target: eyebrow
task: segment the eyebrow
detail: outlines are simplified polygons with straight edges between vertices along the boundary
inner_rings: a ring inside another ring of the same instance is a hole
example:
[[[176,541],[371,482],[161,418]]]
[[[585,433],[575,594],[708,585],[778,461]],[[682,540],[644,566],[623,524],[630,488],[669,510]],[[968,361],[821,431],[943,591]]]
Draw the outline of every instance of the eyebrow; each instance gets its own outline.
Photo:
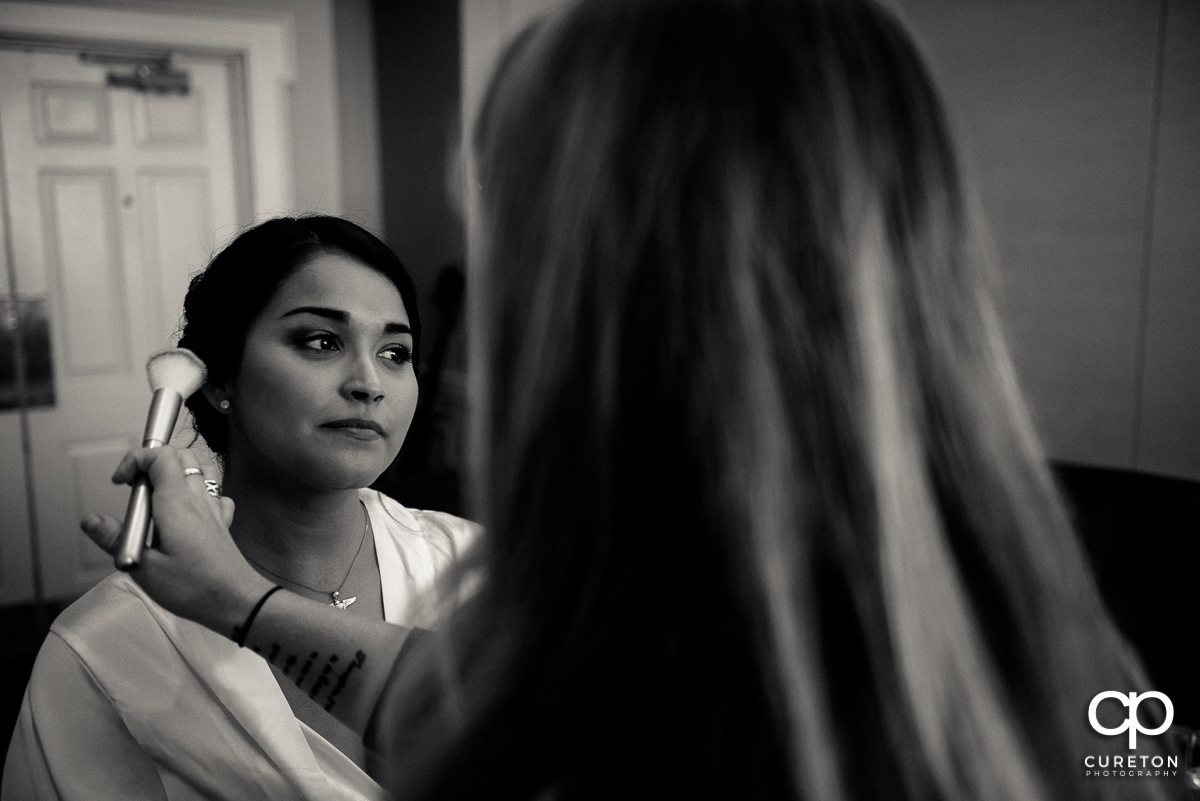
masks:
[[[315,306],[302,306],[291,310],[281,315],[280,319],[303,314],[309,314],[328,319],[343,324],[348,324],[350,320],[350,314],[344,310]],[[387,322],[383,329],[385,334],[411,334],[412,330],[408,324],[397,322]]]

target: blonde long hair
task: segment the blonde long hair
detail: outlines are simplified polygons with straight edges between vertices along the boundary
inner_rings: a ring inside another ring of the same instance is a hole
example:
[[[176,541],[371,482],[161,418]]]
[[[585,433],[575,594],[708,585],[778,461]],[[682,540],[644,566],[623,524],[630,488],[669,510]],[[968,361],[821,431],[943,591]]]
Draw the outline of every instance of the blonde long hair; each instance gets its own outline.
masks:
[[[413,797],[674,795],[709,797],[1050,799],[1158,796],[1162,785],[1082,783],[1087,700],[1098,691],[1139,685],[1139,669],[1103,609],[1020,400],[992,305],[989,281],[939,99],[910,39],[892,16],[870,2],[761,0],[597,0],[570,4],[527,29],[505,53],[476,124],[474,145],[486,243],[473,276],[487,396],[481,406],[487,450],[480,472],[484,580],[393,691],[403,729],[387,751],[397,790]]]

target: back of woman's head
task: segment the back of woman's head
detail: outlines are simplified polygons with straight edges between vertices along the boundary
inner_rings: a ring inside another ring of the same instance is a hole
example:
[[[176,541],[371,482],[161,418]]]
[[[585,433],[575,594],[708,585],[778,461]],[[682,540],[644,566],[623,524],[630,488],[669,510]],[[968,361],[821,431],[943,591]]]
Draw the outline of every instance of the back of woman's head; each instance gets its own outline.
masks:
[[[420,328],[415,285],[401,261],[385,243],[359,225],[338,217],[320,215],[272,218],[240,233],[215,256],[205,270],[193,278],[184,301],[184,320],[177,346],[193,350],[206,364],[210,381],[224,381],[237,377],[248,329],[282,284],[299,268],[320,253],[340,253],[357,260],[388,277],[398,288],[413,331],[413,356],[415,365]],[[212,408],[203,393],[197,393],[186,401],[196,430],[215,454],[225,457],[227,438],[225,417]]]
[[[486,393],[482,471],[488,578],[451,630],[462,648],[460,712],[466,721],[445,762],[427,761],[448,797],[472,782],[601,794],[633,781],[641,792],[823,798],[1067,798],[1079,796],[1077,736],[1088,696],[1127,676],[1120,644],[1097,600],[1012,386],[941,105],[913,44],[893,17],[871,3],[848,0],[598,0],[574,3],[527,29],[503,56],[479,116],[474,139],[484,264],[473,280]],[[485,739],[506,726],[513,750]],[[475,755],[493,769],[463,769]]]

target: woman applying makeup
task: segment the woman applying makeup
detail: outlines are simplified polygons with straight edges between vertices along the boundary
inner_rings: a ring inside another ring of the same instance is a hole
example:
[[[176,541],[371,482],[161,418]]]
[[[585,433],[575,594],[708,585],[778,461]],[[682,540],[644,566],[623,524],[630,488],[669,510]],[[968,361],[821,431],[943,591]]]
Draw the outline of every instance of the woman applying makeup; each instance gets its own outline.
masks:
[[[447,514],[410,510],[368,487],[392,463],[404,440],[418,400],[416,365],[420,329],[413,282],[391,249],[362,228],[336,217],[311,216],[269,220],[241,234],[191,283],[179,345],[195,352],[208,367],[208,383],[187,401],[197,432],[221,461],[224,517],[237,505],[229,529],[242,554],[263,578],[300,596],[330,604],[344,618],[429,626],[433,584],[473,535],[472,524]],[[4,798],[373,798],[381,793],[365,772],[362,742],[329,712],[339,678],[357,670],[355,663],[268,665],[260,657],[155,605],[124,573],[109,577],[59,617],[39,655],[5,767]],[[297,688],[291,673],[323,670],[327,693],[321,704]],[[203,481],[194,452],[182,451],[187,482]]]

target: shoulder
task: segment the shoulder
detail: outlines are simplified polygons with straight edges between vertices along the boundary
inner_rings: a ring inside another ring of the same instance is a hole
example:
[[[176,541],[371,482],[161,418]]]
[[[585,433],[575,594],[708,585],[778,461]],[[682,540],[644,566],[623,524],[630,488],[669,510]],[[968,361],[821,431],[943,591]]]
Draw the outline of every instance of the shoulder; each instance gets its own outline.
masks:
[[[135,662],[144,660],[148,663],[164,651],[168,637],[148,606],[153,603],[128,575],[115,573],[102,580],[57,616],[39,650],[29,681],[29,692],[38,710],[58,709],[61,704],[81,703],[85,693],[100,692],[111,697],[111,683]]]
[[[479,536],[482,527],[473,522],[445,512],[411,509],[377,490],[362,490],[361,496],[373,520],[382,522],[392,536],[399,541],[410,540],[416,536],[431,546],[448,549],[452,554],[457,555],[471,545]]]
[[[50,633],[56,636],[73,652],[78,660],[90,666],[124,664],[133,653],[145,664],[175,664],[191,649],[212,647],[211,643],[223,640],[199,625],[173,615],[151,599],[129,575],[117,572],[106,577],[62,612],[51,626]]]
[[[73,645],[82,640],[101,640],[118,631],[123,635],[131,630],[146,626],[157,627],[150,607],[154,603],[127,574],[117,572],[109,575],[65,609],[53,622],[51,630],[69,644]]]

